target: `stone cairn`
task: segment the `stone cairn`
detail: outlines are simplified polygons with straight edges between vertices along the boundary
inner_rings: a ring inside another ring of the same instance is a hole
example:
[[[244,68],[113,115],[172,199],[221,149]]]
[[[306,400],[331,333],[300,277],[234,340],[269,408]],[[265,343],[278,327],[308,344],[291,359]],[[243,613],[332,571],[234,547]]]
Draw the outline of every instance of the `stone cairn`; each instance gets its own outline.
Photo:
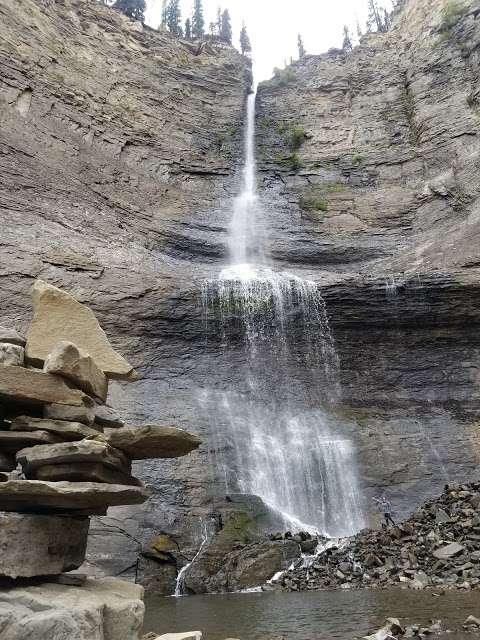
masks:
[[[131,365],[113,349],[91,310],[63,291],[39,280],[33,287],[34,318],[25,339],[14,330],[0,326],[0,576],[12,579],[59,575],[78,568],[85,558],[90,515],[105,515],[109,506],[140,504],[148,498],[148,491],[131,473],[131,460],[180,457],[199,447],[200,440],[187,432],[173,427],[152,425],[130,428],[106,404],[109,379],[134,380],[137,376]]]

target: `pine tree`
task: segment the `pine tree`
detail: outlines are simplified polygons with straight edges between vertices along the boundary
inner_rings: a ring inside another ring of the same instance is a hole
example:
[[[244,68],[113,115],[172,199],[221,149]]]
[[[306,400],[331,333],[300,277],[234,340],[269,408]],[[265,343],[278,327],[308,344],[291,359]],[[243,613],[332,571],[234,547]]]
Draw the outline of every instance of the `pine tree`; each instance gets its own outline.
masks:
[[[192,35],[191,22],[190,18],[187,18],[185,22],[185,29],[184,34],[185,32],[185,38],[190,39],[191,39]]]
[[[144,13],[146,9],[146,0],[116,0],[115,4],[113,5],[115,9],[118,9],[126,15],[134,19],[139,20],[143,22],[145,18]]]
[[[246,28],[245,23],[243,23],[242,28],[240,34],[240,43],[241,51],[242,55],[244,55],[251,52],[251,50],[252,50],[250,41]]]
[[[299,33],[298,38],[298,47],[299,59],[301,60],[305,58],[306,54],[306,52],[301,35]]]
[[[361,27],[359,22],[357,18],[356,24],[356,28],[357,36],[359,40],[361,39],[363,35]]]
[[[167,29],[167,17],[168,13],[167,0],[163,0],[162,5],[160,29],[164,31]]]
[[[204,34],[204,26],[205,26],[203,14],[202,0],[194,0],[193,14],[192,21],[192,34],[194,38],[201,38]]]
[[[181,17],[180,0],[169,0],[167,8],[167,26],[170,33],[177,36],[181,36],[183,32],[181,25]]]
[[[217,9],[216,31],[216,35],[220,36],[222,27],[222,13],[220,5]]]
[[[387,32],[391,25],[391,20],[389,12],[385,9],[382,10],[378,5],[376,0],[369,0],[368,6],[369,10],[369,15],[367,25],[367,31],[371,32],[373,28],[380,32]]]
[[[344,33],[342,49],[346,52],[351,52],[353,49],[353,47],[350,35],[349,29],[347,25],[345,25],[343,29],[343,35]]]
[[[383,10],[384,14],[384,22],[383,20],[384,26],[384,31],[388,31],[390,28],[392,23],[392,19],[391,14],[385,9]]]
[[[216,22],[210,22],[209,27],[209,33],[212,37],[216,35],[217,35],[217,30],[218,26]]]
[[[228,9],[225,9],[221,16],[221,25],[219,34],[222,39],[226,42],[230,44],[232,43],[232,31],[230,15]]]

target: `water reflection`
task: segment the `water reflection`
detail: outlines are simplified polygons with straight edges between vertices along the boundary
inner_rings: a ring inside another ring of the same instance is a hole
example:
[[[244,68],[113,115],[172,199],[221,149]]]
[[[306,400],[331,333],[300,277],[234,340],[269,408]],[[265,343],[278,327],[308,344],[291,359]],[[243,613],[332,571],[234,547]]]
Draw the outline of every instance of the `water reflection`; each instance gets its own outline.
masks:
[[[145,630],[160,633],[202,630],[205,640],[224,640],[229,637],[241,640],[269,640],[274,636],[283,636],[289,640],[352,640],[380,627],[388,616],[398,617],[409,623],[427,624],[430,619],[439,618],[446,623],[443,628],[459,628],[469,614],[478,615],[480,610],[480,591],[468,592],[449,592],[438,597],[431,591],[392,590],[376,590],[288,593],[260,593],[195,596],[178,599],[172,598],[150,598],[147,602]],[[473,638],[472,634],[453,633],[446,636],[452,640],[465,640]]]

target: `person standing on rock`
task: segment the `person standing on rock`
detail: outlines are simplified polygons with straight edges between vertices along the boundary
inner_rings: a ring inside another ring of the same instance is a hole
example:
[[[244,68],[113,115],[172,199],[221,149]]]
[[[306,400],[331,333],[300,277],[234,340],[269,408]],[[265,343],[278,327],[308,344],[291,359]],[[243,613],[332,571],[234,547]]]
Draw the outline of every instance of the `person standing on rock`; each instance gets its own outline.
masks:
[[[392,514],[392,508],[391,504],[387,499],[385,495],[384,495],[379,498],[372,498],[378,505],[379,510],[383,513],[385,520],[387,529],[390,523],[395,527],[396,525],[393,519]]]

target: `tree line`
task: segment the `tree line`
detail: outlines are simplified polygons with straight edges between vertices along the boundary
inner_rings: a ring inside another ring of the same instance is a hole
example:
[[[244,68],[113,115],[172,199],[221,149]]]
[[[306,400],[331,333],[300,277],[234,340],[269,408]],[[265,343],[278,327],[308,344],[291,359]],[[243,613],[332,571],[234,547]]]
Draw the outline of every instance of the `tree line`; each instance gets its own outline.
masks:
[[[382,33],[388,32],[392,25],[392,19],[393,13],[400,0],[391,0],[391,9],[379,5],[377,0],[368,0],[368,17],[366,25],[365,33],[371,33],[375,31]],[[353,37],[348,26],[346,24],[343,29],[343,40],[342,47],[344,51],[349,52],[353,50]],[[360,40],[364,33],[357,19],[356,29],[358,40]]]
[[[366,33],[371,33],[375,31],[383,33],[387,32],[391,28],[393,13],[400,0],[390,0],[392,5],[390,10],[383,6],[379,5],[377,0],[368,0],[368,17],[364,33],[358,19],[356,26],[356,34],[359,40]],[[349,52],[353,50],[353,36],[349,28],[346,24],[343,28],[343,37],[342,48],[345,52]],[[298,55],[300,60],[304,59],[306,55],[306,50],[300,33],[298,36]]]
[[[167,31],[175,36],[190,39],[200,39],[206,37],[211,37],[232,44],[233,37],[230,14],[228,9],[217,8],[216,21],[211,21],[206,32],[202,0],[193,0],[192,14],[182,23],[180,0],[163,0],[161,16],[160,30]],[[146,0],[99,0],[104,4],[120,11],[131,18],[145,22]],[[240,32],[240,48],[243,55],[249,54],[252,46],[244,23]]]

